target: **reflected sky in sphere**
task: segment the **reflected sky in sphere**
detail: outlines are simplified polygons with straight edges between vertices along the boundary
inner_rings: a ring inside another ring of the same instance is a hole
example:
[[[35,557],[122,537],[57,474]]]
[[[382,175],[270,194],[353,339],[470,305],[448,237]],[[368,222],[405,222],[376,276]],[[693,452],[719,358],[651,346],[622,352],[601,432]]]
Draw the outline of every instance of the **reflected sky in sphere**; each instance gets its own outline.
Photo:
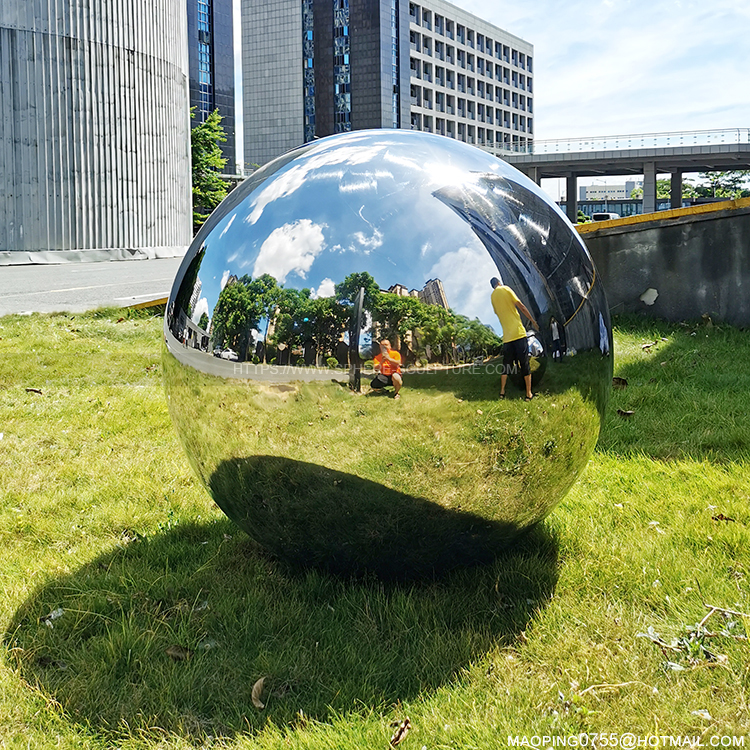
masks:
[[[397,283],[411,289],[422,289],[427,279],[440,278],[452,310],[471,319],[477,318],[502,333],[487,294],[489,278],[504,271],[504,256],[527,245],[532,234],[544,248],[549,232],[549,199],[534,183],[503,162],[475,148],[440,137],[401,131],[363,131],[327,138],[296,150],[262,169],[236,189],[199,234],[207,251],[200,270],[201,296],[192,313],[195,323],[204,311],[211,317],[219,293],[230,276],[271,274],[282,286],[311,289],[313,296],[331,296],[343,266],[369,272],[384,290]],[[509,204],[507,212],[491,215],[478,224],[470,209],[481,212],[499,192]],[[590,280],[585,272],[578,297],[585,293]],[[536,197],[538,205],[529,205],[529,197]],[[565,225],[561,211],[556,219]]]

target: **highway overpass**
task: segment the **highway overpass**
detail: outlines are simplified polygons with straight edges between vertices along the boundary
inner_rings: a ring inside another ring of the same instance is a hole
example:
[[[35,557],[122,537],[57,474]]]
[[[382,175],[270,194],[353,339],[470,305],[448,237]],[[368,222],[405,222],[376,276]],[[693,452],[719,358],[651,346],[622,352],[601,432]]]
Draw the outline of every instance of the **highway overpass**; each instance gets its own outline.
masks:
[[[501,152],[501,157],[538,183],[544,178],[566,178],[566,213],[573,223],[577,220],[577,178],[587,176],[644,175],[643,212],[648,213],[656,210],[656,180],[658,174],[671,174],[672,208],[681,207],[682,181],[683,173],[750,169],[750,128],[617,136],[534,142],[525,152]]]

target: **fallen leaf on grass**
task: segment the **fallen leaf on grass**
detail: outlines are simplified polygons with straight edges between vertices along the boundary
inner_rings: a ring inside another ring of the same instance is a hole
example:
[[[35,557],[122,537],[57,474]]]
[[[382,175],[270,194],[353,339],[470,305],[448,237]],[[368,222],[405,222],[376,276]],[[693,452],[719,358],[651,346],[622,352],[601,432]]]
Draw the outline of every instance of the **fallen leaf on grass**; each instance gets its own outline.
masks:
[[[712,516],[712,520],[717,521],[734,522],[737,520],[736,519],[729,517],[726,516],[722,513],[720,513],[715,516]]]
[[[627,387],[628,383],[627,379],[621,377],[615,376],[612,380],[612,384],[614,388],[619,389],[623,389]]]
[[[635,412],[632,410],[627,410],[617,409],[617,413],[619,417],[626,418],[630,418]]]
[[[703,719],[708,720],[713,720],[710,714],[707,710],[703,709],[696,710],[692,711],[691,710],[691,714]]]
[[[407,717],[399,724],[397,724],[396,728],[390,740],[390,746],[395,747],[403,741],[411,727],[410,719]]]
[[[167,648],[165,652],[169,657],[176,661],[184,661],[188,659],[192,656],[192,652],[188,649],[180,645],[175,644]]]
[[[26,388],[25,391],[31,393],[35,393],[41,395],[43,395],[41,389],[33,388]]]
[[[264,709],[265,705],[260,699],[263,689],[266,677],[265,676],[257,680],[253,686],[251,694],[251,698],[254,706],[259,709]]]

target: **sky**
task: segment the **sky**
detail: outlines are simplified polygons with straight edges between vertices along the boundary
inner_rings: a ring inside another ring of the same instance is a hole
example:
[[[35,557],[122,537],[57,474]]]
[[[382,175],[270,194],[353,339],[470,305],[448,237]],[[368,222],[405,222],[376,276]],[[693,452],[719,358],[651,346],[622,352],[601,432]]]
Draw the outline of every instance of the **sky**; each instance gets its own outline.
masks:
[[[542,140],[597,136],[691,131],[750,127],[750,0],[526,0],[457,0],[453,3],[534,45],[535,139]],[[580,180],[581,185],[605,180]],[[608,178],[608,182],[624,182],[619,178]],[[235,0],[237,19],[239,0]]]

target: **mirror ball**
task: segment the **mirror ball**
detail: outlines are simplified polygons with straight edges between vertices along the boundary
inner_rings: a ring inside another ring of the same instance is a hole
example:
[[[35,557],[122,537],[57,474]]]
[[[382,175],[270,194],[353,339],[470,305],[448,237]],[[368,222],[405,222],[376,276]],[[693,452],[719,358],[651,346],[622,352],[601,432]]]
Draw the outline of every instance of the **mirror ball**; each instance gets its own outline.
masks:
[[[400,130],[347,132],[308,143],[265,165],[232,191],[201,228],[176,274],[165,314],[163,357],[164,382],[171,418],[193,468],[217,505],[261,547],[289,563],[351,574],[371,572],[383,577],[416,578],[463,565],[490,561],[550,512],[583,470],[596,444],[612,382],[612,333],[604,289],[586,247],[563,213],[534,182],[492,154],[446,137]]]

